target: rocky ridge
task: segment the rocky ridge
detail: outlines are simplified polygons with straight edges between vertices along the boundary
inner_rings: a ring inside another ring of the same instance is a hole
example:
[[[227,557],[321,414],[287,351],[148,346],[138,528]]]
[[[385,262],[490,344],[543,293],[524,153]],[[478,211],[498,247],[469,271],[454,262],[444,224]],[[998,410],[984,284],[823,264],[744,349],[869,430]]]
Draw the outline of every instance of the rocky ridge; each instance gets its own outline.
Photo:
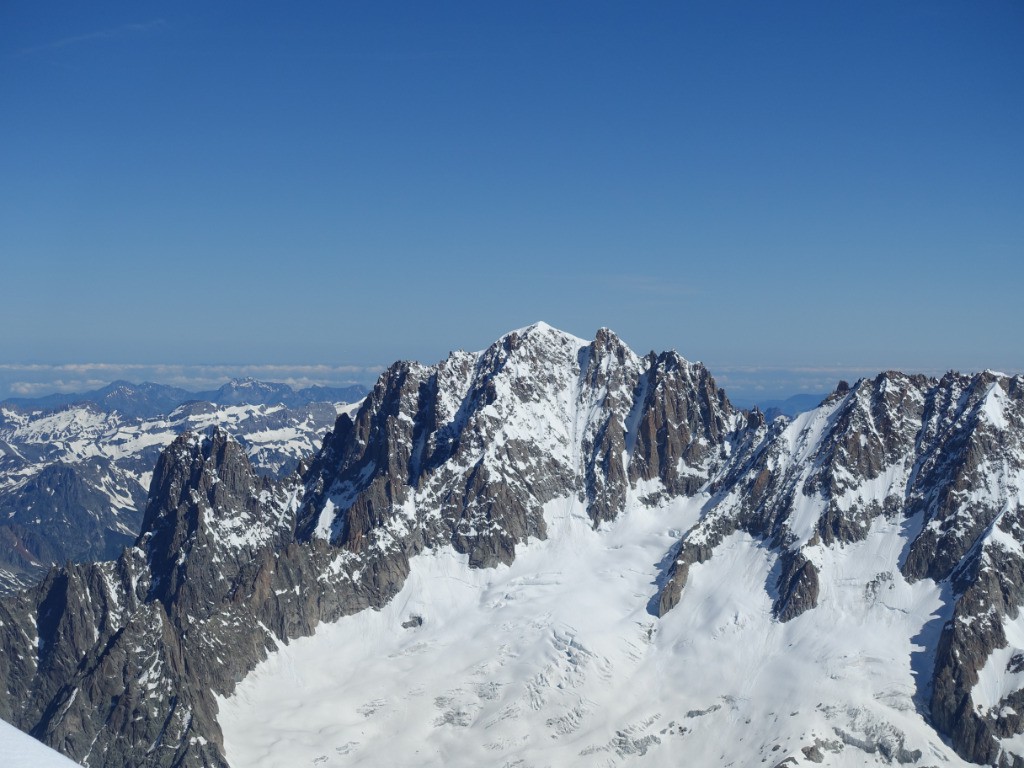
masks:
[[[691,569],[708,561],[739,531],[762,543],[779,563],[766,585],[777,622],[791,622],[813,613],[830,557],[864,538],[880,520],[900,524],[899,576],[908,582],[929,579],[948,585],[945,619],[930,676],[915,699],[964,758],[991,765],[1024,765],[1011,741],[1020,730],[1016,637],[1024,568],[1019,528],[1024,485],[1024,380],[990,373],[930,379],[890,372],[837,389],[820,407],[790,422],[735,410],[704,367],[671,353],[638,357],[607,329],[589,343],[539,324],[507,335],[480,354],[454,353],[434,367],[400,362],[385,372],[355,415],[342,414],[315,457],[283,480],[255,474],[243,449],[223,432],[179,437],[158,462],[139,538],[115,561],[52,570],[38,587],[0,601],[0,632],[7,654],[0,662],[0,715],[86,765],[121,765],[144,746],[146,766],[225,766],[215,702],[279,645],[312,632],[317,624],[385,603],[402,587],[412,557],[428,548],[452,547],[480,569],[511,562],[527,540],[547,537],[543,506],[557,498],[577,498],[596,528],[619,516],[629,493],[653,508],[673,497],[706,495],[702,517],[678,540],[652,605],[663,616],[681,600]],[[995,656],[1008,658],[1003,670],[989,668]]]

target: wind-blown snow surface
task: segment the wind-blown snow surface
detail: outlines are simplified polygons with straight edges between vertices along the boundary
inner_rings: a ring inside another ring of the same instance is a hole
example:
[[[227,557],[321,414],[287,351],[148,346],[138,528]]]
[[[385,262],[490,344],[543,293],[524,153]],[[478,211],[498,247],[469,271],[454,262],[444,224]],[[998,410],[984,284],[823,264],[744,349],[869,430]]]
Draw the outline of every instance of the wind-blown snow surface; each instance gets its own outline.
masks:
[[[6,768],[76,768],[77,764],[4,721],[0,719],[0,763]]]
[[[597,530],[576,500],[551,501],[544,509],[550,538],[522,548],[511,566],[470,570],[466,558],[447,548],[417,556],[403,590],[382,610],[352,615],[279,649],[240,684],[233,696],[219,701],[228,761],[239,766],[481,766],[710,765],[809,764],[805,749],[831,766],[889,765],[900,759],[924,764],[965,765],[919,715],[931,666],[922,649],[934,646],[943,620],[943,594],[930,579],[909,585],[897,569],[907,529],[879,518],[865,540],[838,550],[817,549],[822,588],[818,607],[784,624],[771,618],[771,591],[777,555],[744,533],[733,534],[710,561],[692,566],[680,604],[659,620],[648,609],[682,532],[697,522],[706,495],[651,509],[631,500],[622,516]]]

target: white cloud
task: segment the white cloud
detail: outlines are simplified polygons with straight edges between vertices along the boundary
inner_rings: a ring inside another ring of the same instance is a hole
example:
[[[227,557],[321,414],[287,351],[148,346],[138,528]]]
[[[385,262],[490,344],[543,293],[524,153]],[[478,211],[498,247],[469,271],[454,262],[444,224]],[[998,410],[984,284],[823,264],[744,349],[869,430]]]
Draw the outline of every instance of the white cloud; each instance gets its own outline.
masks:
[[[110,382],[100,379],[79,379],[75,380],[55,379],[50,381],[15,381],[8,384],[8,390],[13,395],[23,397],[33,397],[58,392],[78,392],[96,389]]]
[[[118,40],[150,32],[164,27],[166,23],[163,19],[156,19],[147,22],[129,23],[106,29],[63,38],[20,50],[16,55],[23,56],[28,56],[39,53],[53,51],[80,44],[99,41]]]

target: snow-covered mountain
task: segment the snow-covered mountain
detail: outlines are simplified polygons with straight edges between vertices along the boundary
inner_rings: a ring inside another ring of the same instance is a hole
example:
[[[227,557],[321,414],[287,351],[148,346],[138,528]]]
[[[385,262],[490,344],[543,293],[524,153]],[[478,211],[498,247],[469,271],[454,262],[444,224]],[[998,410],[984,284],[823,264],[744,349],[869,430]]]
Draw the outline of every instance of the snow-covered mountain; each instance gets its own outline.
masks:
[[[304,396],[285,385],[241,380],[229,383],[213,394],[222,402],[196,400],[144,417],[129,414],[153,411],[154,403],[167,404],[166,386],[116,384],[98,391],[103,395],[94,400],[52,409],[0,406],[0,542],[0,594],[39,580],[51,564],[116,558],[138,535],[153,468],[161,451],[181,433],[222,427],[242,442],[259,473],[281,476],[294,471],[300,459],[315,453],[346,402],[302,402]],[[278,397],[296,402],[295,408],[273,401]],[[248,392],[253,402],[240,402]]]
[[[30,412],[57,410],[73,405],[91,404],[99,411],[107,413],[116,411],[125,417],[146,417],[168,413],[178,406],[190,400],[204,399],[189,391],[181,388],[149,382],[137,384],[119,379],[100,389],[78,393],[58,393],[37,397],[13,397],[0,402],[0,408]]]
[[[539,324],[506,335],[482,353],[455,353],[435,366],[398,362],[387,371],[354,414],[341,414],[318,454],[281,481],[256,474],[242,446],[223,431],[178,437],[156,464],[140,537],[117,561],[54,569],[37,588],[0,601],[0,714],[85,764],[173,766],[278,765],[890,765],[1024,765],[1024,662],[1022,512],[1024,501],[1024,378],[989,373],[933,379],[890,372],[837,389],[818,408],[789,421],[735,410],[704,367],[671,353],[638,357],[607,329],[588,342]]]

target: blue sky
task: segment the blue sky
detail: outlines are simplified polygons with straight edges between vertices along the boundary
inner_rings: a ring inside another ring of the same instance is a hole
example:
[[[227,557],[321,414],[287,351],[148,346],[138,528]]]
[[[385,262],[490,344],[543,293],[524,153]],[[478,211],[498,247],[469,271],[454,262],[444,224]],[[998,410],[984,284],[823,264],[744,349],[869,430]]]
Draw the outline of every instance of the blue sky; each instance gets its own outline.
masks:
[[[709,364],[731,391],[788,394],[879,370],[1024,369],[1024,4],[1005,2],[377,3],[4,3],[0,15],[0,253],[2,260],[0,387],[43,388],[47,374],[63,388],[125,371],[253,369],[338,372],[365,381],[395,358],[435,361],[454,348],[481,349],[504,332],[540,319],[584,337],[610,326],[639,352],[672,348]]]

